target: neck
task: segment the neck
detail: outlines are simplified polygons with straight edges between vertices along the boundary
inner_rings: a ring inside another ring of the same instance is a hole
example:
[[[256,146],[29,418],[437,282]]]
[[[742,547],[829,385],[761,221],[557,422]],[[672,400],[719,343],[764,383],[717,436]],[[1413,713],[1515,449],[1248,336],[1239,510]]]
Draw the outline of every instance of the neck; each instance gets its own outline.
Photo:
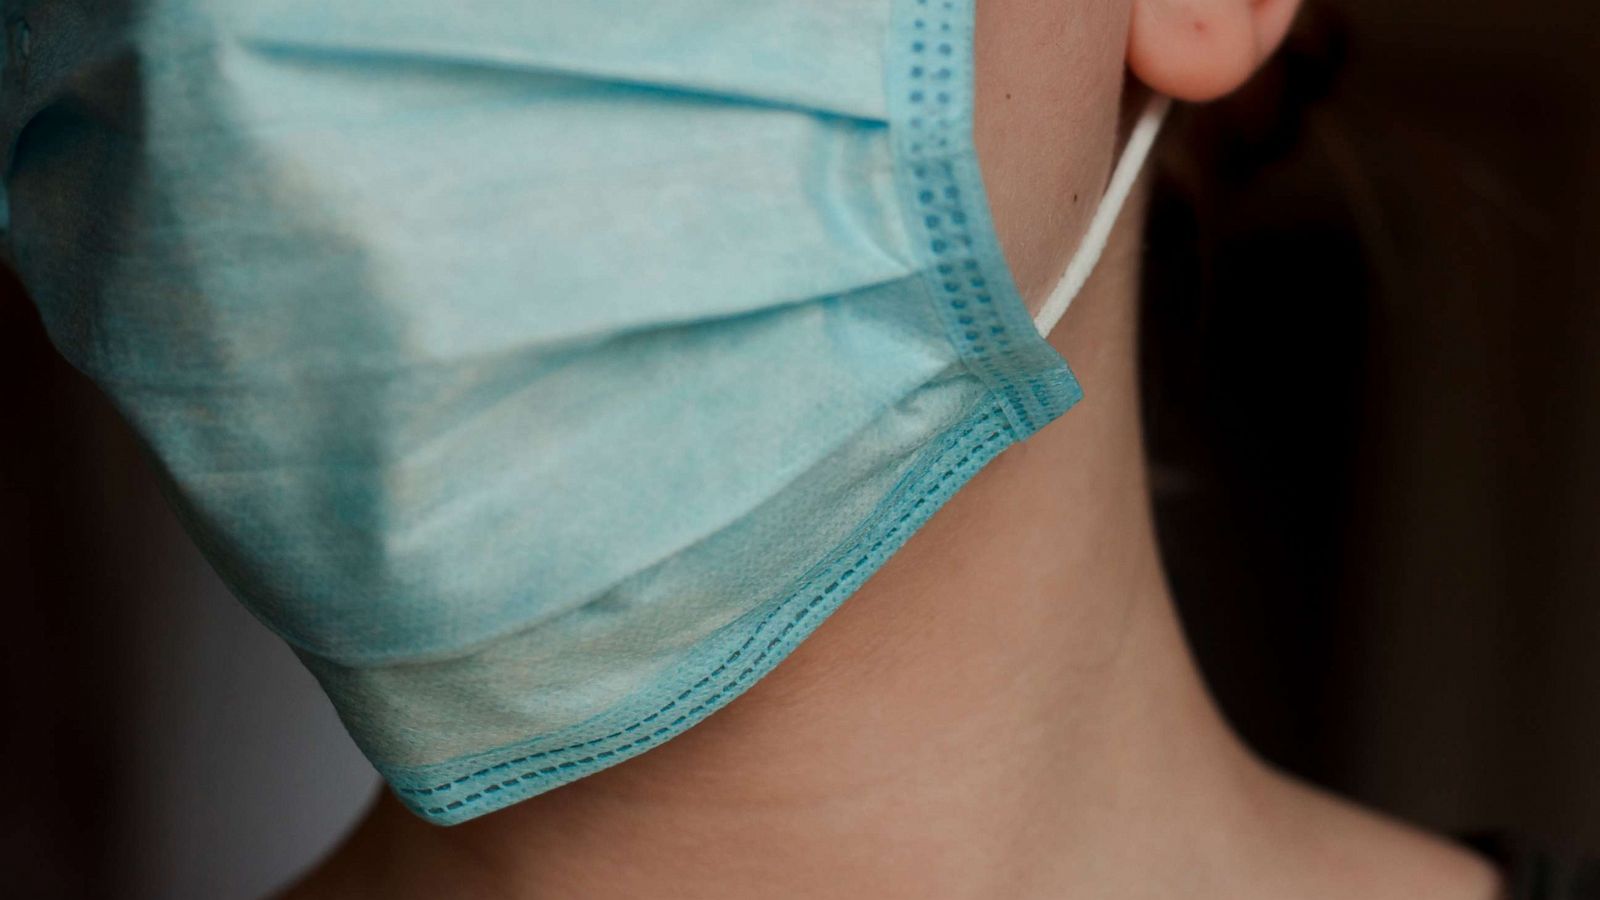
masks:
[[[1149,513],[1136,400],[1133,221],[1123,221],[1097,274],[1057,330],[1056,342],[1087,386],[1087,397],[1062,419],[991,463],[776,671],[706,723],[643,756],[474,822],[443,830],[416,820],[385,793],[350,839],[288,897],[693,898],[758,896],[943,900],[1085,896],[1472,898],[1496,897],[1493,870],[1456,847],[1355,809],[1273,773],[1243,749],[1210,703],[1186,650],[1157,557]]]

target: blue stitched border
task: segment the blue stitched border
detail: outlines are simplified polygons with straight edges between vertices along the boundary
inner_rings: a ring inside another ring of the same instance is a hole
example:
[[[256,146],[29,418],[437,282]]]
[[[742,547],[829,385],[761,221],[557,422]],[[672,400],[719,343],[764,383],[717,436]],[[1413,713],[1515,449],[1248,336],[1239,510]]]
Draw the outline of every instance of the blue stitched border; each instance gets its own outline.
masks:
[[[574,780],[664,742],[705,718],[775,667],[972,476],[1010,444],[1028,436],[1072,406],[1082,394],[1065,361],[1035,332],[995,236],[972,139],[972,56],[973,0],[896,0],[886,65],[898,185],[913,235],[920,236],[927,290],[966,366],[989,389],[965,418],[931,445],[855,534],[788,595],[770,602],[748,628],[748,636],[707,673],[643,718],[586,740],[515,756],[459,774],[462,760],[420,767],[384,767],[384,773],[403,801],[421,816],[445,825],[464,821]]]
[[[886,79],[891,101],[891,133],[900,167],[901,201],[914,219],[913,232],[923,235],[923,255],[933,274],[932,286],[952,344],[961,352],[966,365],[1004,402],[1006,414],[1021,440],[1060,415],[1082,398],[1079,386],[1063,358],[1038,334],[1015,285],[991,221],[988,202],[972,138],[975,91],[972,58],[974,22],[973,0],[901,0],[897,5]]]
[[[667,741],[727,703],[745,687],[769,672],[891,555],[974,474],[1015,439],[998,401],[986,397],[954,431],[926,454],[842,550],[850,550],[804,580],[800,587],[763,613],[744,641],[711,671],[653,713],[628,726],[590,740],[532,753],[489,765],[440,784],[421,776],[437,767],[384,771],[400,798],[418,814],[445,825],[469,819],[568,782]]]

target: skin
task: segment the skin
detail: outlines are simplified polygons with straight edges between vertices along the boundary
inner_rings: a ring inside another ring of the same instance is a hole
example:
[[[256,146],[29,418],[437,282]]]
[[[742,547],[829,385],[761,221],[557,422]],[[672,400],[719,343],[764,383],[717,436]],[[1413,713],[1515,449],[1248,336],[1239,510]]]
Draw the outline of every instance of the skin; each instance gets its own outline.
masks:
[[[1361,809],[1275,771],[1243,746],[1217,713],[1185,648],[1153,539],[1139,425],[1135,349],[1136,252],[1143,207],[1135,198],[1096,273],[1051,338],[1086,384],[1087,397],[1075,410],[988,466],[774,673],[704,724],[639,758],[484,818],[446,830],[416,820],[385,793],[345,843],[285,897],[638,898],[1140,898],[1495,898],[1500,891],[1493,868],[1461,847]],[[1278,42],[1294,9],[1289,0],[983,0],[979,3],[977,141],[1000,237],[1030,308],[1040,306],[1088,221],[1115,155],[1118,123],[1144,84],[1183,99],[1204,100],[1233,89]]]

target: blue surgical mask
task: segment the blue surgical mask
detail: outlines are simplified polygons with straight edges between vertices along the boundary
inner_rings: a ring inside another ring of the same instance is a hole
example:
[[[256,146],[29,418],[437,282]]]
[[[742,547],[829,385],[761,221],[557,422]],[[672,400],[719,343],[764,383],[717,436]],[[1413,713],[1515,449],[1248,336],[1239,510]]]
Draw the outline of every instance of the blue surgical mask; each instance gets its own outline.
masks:
[[[1081,394],[1067,363],[1042,339],[1088,273],[1154,132],[1155,113],[1136,131],[1088,238],[1036,323],[1019,297],[995,236],[972,143],[972,0],[678,0],[475,0],[445,6],[400,0],[9,0],[0,111],[8,157],[9,251],[59,350],[103,388],[149,446],[185,524],[239,598],[298,652],[330,694],[355,739],[412,810],[439,823],[464,821],[634,756],[693,726],[773,668],[988,460],[1068,410]]]

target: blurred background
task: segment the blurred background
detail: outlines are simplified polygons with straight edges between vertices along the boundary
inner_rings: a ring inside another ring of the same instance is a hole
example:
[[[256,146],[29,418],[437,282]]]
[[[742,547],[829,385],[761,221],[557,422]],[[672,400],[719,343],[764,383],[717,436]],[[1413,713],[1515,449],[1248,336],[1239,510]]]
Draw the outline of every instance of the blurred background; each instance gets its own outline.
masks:
[[[1201,664],[1232,720],[1268,758],[1387,810],[1447,831],[1507,827],[1600,855],[1600,5],[1559,1],[1530,7],[1480,0],[1340,0],[1311,5],[1279,62],[1225,105],[1190,112],[1169,137],[1147,248],[1145,359],[1147,408],[1163,551]]]
[[[1556,0],[1530,7],[1489,0],[1323,0],[1306,11],[1284,55],[1235,99],[1180,115],[1163,144],[1147,247],[1145,371],[1158,523],[1172,578],[1200,661],[1231,720],[1265,756],[1307,777],[1436,830],[1514,829],[1555,845],[1600,856],[1600,222],[1600,9],[1586,0]],[[0,598],[13,618],[0,663],[0,766],[9,776],[0,818],[0,865],[7,897],[251,898],[273,889],[319,855],[359,814],[377,781],[294,656],[234,602],[176,526],[136,441],[97,392],[53,353],[26,298],[10,283],[0,286],[0,376],[10,388],[0,414]]]

